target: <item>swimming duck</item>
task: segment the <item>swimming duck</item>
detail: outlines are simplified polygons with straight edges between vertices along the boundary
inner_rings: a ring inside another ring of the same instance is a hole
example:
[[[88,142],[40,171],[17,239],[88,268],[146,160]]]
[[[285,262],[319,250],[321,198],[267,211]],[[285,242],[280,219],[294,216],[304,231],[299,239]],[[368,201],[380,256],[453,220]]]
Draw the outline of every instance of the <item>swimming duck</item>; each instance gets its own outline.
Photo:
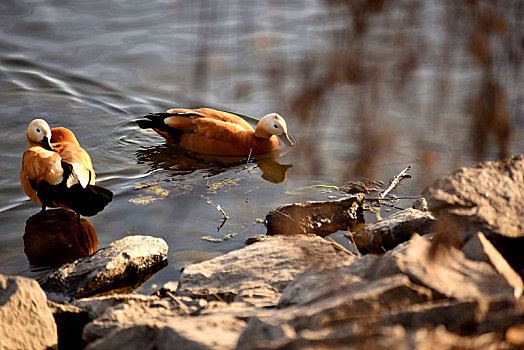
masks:
[[[90,216],[97,214],[112,200],[112,192],[99,186],[95,186],[95,174],[89,154],[80,146],[73,132],[65,128],[61,127],[51,129],[44,119],[34,119],[27,128],[27,138],[29,142],[29,146],[25,151],[22,158],[22,165],[20,174],[22,186],[25,192],[30,198],[41,206],[43,211],[48,207],[60,207],[72,210],[81,215]]]
[[[200,108],[196,109],[171,109],[164,113],[155,113],[147,115],[142,119],[136,121],[141,128],[152,128],[169,142],[174,143],[194,152],[206,154],[230,156],[238,156],[264,154],[276,151],[279,146],[277,135],[286,145],[293,146],[293,142],[289,137],[285,120],[276,113],[270,113],[261,118],[255,129],[238,114],[207,108]]]

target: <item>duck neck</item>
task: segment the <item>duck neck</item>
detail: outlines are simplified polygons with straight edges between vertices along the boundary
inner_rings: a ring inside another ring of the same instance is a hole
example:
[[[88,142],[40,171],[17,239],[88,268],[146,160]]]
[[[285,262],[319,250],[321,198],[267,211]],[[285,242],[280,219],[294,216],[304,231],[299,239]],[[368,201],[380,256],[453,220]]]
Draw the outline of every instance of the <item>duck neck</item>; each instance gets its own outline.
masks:
[[[272,135],[270,134],[261,127],[259,123],[256,128],[254,134],[254,136],[265,139],[269,139]]]

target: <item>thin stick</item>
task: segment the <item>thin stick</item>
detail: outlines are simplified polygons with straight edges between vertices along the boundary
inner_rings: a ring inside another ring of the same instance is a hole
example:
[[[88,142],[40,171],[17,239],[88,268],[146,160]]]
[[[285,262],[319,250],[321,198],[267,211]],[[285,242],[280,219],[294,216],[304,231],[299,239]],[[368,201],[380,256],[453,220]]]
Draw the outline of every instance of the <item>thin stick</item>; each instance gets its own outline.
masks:
[[[205,199],[207,203],[208,203],[214,206],[223,216],[223,220],[219,226],[217,227],[217,231],[218,231],[223,227],[225,223],[229,218],[229,217],[226,212],[222,209],[220,205],[216,205],[208,198],[201,195],[201,198]]]
[[[229,217],[221,207],[220,205],[216,205],[217,210],[222,213],[222,214],[224,218],[224,220],[230,219],[229,218]]]
[[[170,297],[173,302],[177,304],[182,311],[186,313],[189,313],[190,310],[189,309],[184,303],[178,300],[177,299],[170,291],[166,291],[166,295]]]
[[[248,165],[251,158],[252,152],[252,148],[250,148],[249,154],[247,160],[246,165]]]
[[[383,199],[389,192],[395,188],[405,179],[411,177],[410,175],[405,175],[405,173],[411,169],[411,165],[410,165],[403,170],[395,177],[391,180],[390,180],[388,188],[378,196],[379,199]]]

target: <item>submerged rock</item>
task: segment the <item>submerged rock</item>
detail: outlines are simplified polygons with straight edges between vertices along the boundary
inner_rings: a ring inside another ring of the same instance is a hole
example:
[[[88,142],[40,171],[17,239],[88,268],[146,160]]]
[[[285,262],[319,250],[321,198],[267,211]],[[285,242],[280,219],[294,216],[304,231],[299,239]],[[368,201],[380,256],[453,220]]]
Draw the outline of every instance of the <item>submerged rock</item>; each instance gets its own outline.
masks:
[[[41,349],[56,348],[58,343],[57,328],[52,313],[47,304],[47,300],[45,294],[35,280],[29,279],[24,277],[4,275],[0,274],[0,349]]]
[[[145,236],[129,236],[112,243],[109,247],[102,248],[93,255],[64,265],[39,280],[40,284],[45,291],[76,298],[80,298],[121,289],[131,291],[139,285],[153,273],[165,266],[168,249],[167,243],[163,239]]]
[[[313,201],[302,203],[287,204],[271,211],[267,214],[266,219],[267,235],[274,235],[313,234],[321,236],[325,236],[330,234],[339,230],[347,230],[356,226],[363,221],[362,212],[362,206],[365,196],[362,192],[338,200],[326,201]]]

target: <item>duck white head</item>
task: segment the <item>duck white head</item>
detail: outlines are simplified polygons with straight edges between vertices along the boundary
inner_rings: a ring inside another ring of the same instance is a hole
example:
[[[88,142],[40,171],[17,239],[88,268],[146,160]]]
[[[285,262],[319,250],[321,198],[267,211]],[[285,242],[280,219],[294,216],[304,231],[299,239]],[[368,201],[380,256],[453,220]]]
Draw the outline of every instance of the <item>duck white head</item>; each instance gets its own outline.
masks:
[[[28,125],[27,132],[27,137],[30,144],[39,144],[46,149],[52,151],[53,149],[50,143],[51,137],[51,130],[49,126],[45,120],[41,119],[35,119]]]
[[[254,135],[257,137],[265,138],[269,139],[273,135],[279,136],[284,143],[289,146],[293,146],[294,144],[290,138],[287,132],[287,128],[285,120],[277,113],[270,113],[261,118],[259,122],[256,127]]]

